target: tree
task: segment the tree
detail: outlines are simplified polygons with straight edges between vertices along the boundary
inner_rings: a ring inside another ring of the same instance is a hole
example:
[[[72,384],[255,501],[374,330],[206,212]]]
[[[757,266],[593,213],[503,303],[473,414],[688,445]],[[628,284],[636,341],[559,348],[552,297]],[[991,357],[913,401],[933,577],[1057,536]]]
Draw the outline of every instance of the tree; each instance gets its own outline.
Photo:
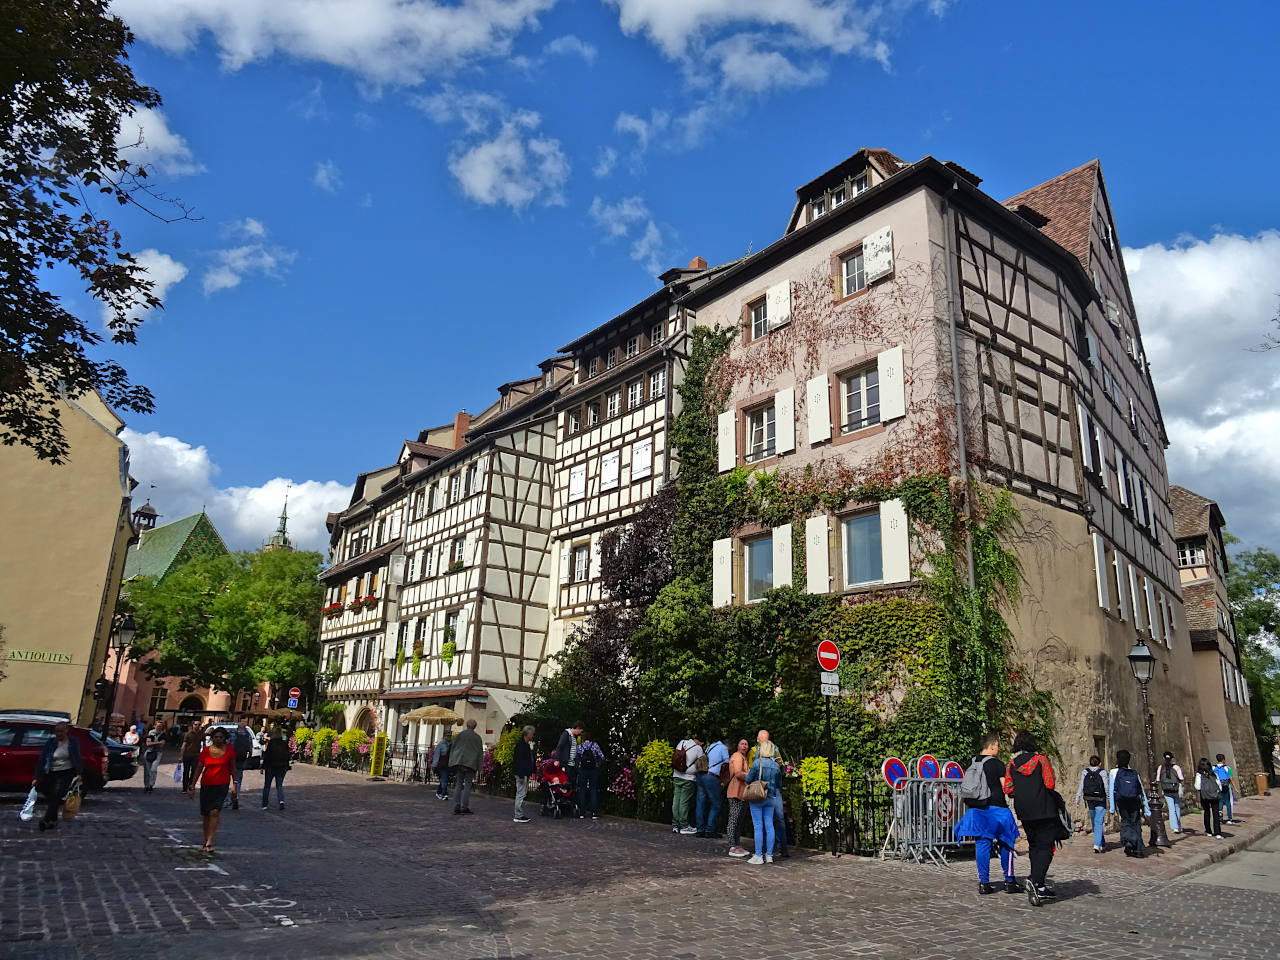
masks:
[[[69,454],[56,403],[61,392],[73,397],[97,389],[111,406],[140,413],[153,411],[151,391],[131,382],[125,369],[111,360],[91,360],[86,351],[104,338],[71,312],[45,286],[60,275],[77,276],[87,293],[103,305],[112,342],[134,344],[141,311],[161,305],[145,270],[124,250],[121,236],[90,202],[95,193],[108,202],[145,206],[150,201],[173,204],[149,188],[146,169],[122,157],[118,140],[122,119],[161,102],[158,92],[135,81],[125,50],[134,39],[122,20],[108,12],[109,0],[45,0],[0,4],[0,244],[0,443],[29,446],[38,457],[61,464]]]
[[[323,588],[317,579],[323,559],[316,552],[268,551],[196,558],[169,573],[162,581],[146,577],[130,583],[128,601],[139,627],[130,655],[135,660],[154,652],[155,657],[143,666],[151,675],[181,678],[184,690],[208,686],[237,693],[267,681],[277,686],[300,683],[314,676],[318,668],[318,628]]]
[[[1277,638],[1280,634],[1280,556],[1267,548],[1239,551],[1233,558],[1227,578],[1228,596],[1235,622],[1242,671],[1249,687],[1251,717],[1264,762],[1270,764],[1274,731],[1269,717],[1270,711],[1280,709],[1280,658],[1277,654]],[[1228,536],[1228,542],[1239,542],[1233,537]]]

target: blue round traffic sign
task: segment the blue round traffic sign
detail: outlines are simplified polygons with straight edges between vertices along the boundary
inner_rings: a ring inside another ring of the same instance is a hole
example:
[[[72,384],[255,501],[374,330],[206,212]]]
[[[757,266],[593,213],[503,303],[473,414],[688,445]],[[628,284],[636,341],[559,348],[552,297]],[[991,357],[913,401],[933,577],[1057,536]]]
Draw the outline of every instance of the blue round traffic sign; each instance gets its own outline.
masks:
[[[926,754],[921,757],[917,764],[918,775],[922,778],[932,779],[936,779],[940,777],[939,762],[931,755]]]
[[[942,770],[941,774],[944,779],[952,779],[959,780],[963,779],[964,771],[960,764],[951,760],[942,761]]]
[[[908,776],[908,769],[901,759],[894,757],[888,757],[882,765],[882,775],[888,784],[895,789],[900,789]]]

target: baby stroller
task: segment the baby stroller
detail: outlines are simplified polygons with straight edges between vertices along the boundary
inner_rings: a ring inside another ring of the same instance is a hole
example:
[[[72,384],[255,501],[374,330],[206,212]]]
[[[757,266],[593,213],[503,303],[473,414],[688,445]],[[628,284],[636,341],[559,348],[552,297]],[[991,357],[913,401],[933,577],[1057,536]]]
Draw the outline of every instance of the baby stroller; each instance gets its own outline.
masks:
[[[571,817],[575,815],[577,807],[573,787],[566,772],[557,760],[551,759],[544,762],[539,771],[539,779],[547,794],[540,814],[558,819],[562,817]]]

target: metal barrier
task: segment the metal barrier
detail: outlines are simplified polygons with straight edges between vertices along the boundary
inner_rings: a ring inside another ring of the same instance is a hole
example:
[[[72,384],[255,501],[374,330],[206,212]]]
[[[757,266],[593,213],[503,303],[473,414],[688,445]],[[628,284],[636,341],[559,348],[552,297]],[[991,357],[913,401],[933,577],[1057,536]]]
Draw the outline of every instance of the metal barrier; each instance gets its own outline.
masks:
[[[894,817],[881,853],[881,858],[911,859],[918,863],[927,861],[946,866],[948,851],[956,851],[972,842],[955,837],[954,827],[964,813],[960,795],[961,781],[953,779],[936,779],[913,777],[903,780],[894,798]]]

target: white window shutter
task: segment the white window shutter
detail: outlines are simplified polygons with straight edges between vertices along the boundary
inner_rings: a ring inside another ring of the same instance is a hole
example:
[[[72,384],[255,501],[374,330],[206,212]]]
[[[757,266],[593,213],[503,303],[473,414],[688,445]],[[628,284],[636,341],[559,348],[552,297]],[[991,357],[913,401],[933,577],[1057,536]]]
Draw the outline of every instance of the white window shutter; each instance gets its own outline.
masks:
[[[732,601],[732,574],[733,542],[732,538],[717,539],[713,544],[713,606],[718,608],[728,606]]]
[[[459,612],[455,633],[455,642],[459,650],[467,649],[469,647],[468,638],[469,619],[468,616],[468,609],[465,605]]]
[[[651,438],[638,441],[632,447],[631,481],[647,477],[651,474],[653,446],[653,440]]]
[[[829,385],[828,377],[824,375],[808,379],[806,386],[806,410],[808,426],[808,441],[811,446],[829,440],[831,436]]]
[[[894,261],[892,229],[889,225],[865,237],[863,241],[863,256],[865,279],[868,285],[893,273]]]
[[[881,502],[880,509],[882,563],[882,575],[885,583],[905,582],[911,579],[910,562],[909,524],[903,503],[899,498]]]
[[[1095,559],[1095,576],[1097,588],[1098,601],[1100,608],[1110,610],[1110,597],[1105,544],[1101,536],[1095,532],[1092,537]]]
[[[722,473],[732,470],[736,466],[737,460],[735,414],[731,410],[720,413],[717,421],[718,471]]]
[[[593,537],[590,543],[589,565],[588,572],[588,579],[597,579],[600,575],[600,541],[597,537]]]
[[[794,387],[788,387],[775,392],[775,451],[780,454],[795,450],[795,418]]]
[[[1153,640],[1163,640],[1159,635],[1158,624],[1158,614],[1156,609],[1154,588],[1149,578],[1144,576],[1143,580],[1146,603],[1146,616],[1150,619],[1148,624]]]
[[[1117,597],[1119,614],[1121,621],[1129,621],[1129,604],[1127,590],[1127,563],[1118,551],[1114,555],[1114,563],[1117,586]]]
[[[569,485],[569,492],[568,497],[571,502],[585,498],[586,476],[586,464],[580,464],[570,468]]]
[[[882,422],[905,416],[905,389],[903,373],[903,347],[897,346],[877,354],[877,365],[880,402],[880,417]]]
[[[1091,471],[1095,469],[1090,440],[1091,419],[1083,403],[1078,403],[1079,429],[1083,462],[1086,470]]]
[[[806,518],[806,590],[812,594],[826,594],[829,590],[830,577],[829,568],[829,518],[823,515]]]
[[[1086,347],[1088,354],[1087,362],[1095,366],[1099,364],[1099,359],[1098,350],[1095,338],[1091,331],[1086,331]]]
[[[1104,434],[1099,424],[1096,421],[1093,426],[1094,432],[1098,447],[1100,460],[1098,467],[1099,477],[1101,485],[1104,490],[1108,488],[1106,464],[1106,454]]]
[[[472,533],[468,536],[467,545],[469,549],[469,565],[474,566],[478,565],[480,561],[480,556],[483,539],[482,532],[477,530]]]
[[[791,283],[788,279],[767,289],[766,296],[766,309],[768,325],[771,330],[788,322],[791,317]]]
[[[1135,629],[1140,630],[1145,627],[1142,616],[1137,572],[1133,564],[1128,564],[1128,581],[1129,595],[1134,618],[1133,623]]]
[[[1121,504],[1126,507],[1130,505],[1129,484],[1129,475],[1126,460],[1118,444],[1115,449],[1117,462],[1117,487]]]
[[[559,583],[563,585],[570,583],[571,549],[567,544],[562,544],[559,560]]]
[[[773,529],[772,536],[773,571],[773,587],[791,586],[792,582],[792,528],[790,524],[784,524]]]
[[[619,483],[620,463],[621,451],[615,450],[604,454],[601,458],[601,491],[616,489]]]

